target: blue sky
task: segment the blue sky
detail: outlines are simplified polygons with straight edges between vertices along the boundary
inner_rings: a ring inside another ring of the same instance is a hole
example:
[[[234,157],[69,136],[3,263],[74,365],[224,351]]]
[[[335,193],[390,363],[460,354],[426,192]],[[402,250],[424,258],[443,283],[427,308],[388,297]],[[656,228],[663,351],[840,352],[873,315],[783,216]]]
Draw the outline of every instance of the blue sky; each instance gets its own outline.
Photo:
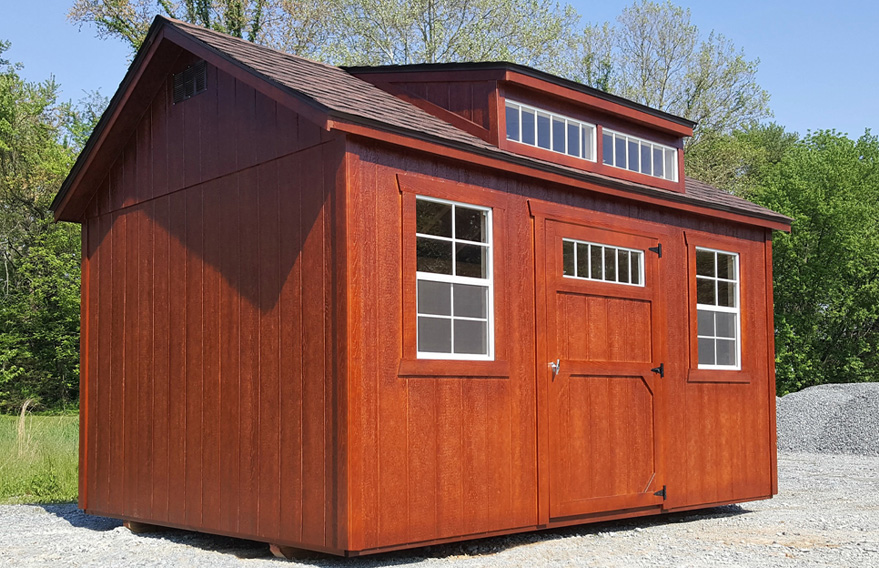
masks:
[[[857,139],[867,127],[879,135],[879,2],[843,0],[833,2],[805,0],[794,3],[775,0],[755,0],[695,2],[680,0],[676,4],[691,8],[692,20],[705,35],[712,30],[727,37],[751,59],[760,58],[758,83],[771,94],[770,106],[774,112],[774,121],[802,134],[809,130],[834,128]],[[0,39],[11,40],[13,45],[4,58],[25,64],[24,76],[31,80],[42,80],[53,74],[61,86],[63,98],[77,100],[87,91],[98,89],[106,96],[112,95],[127,70],[130,55],[126,46],[117,39],[97,39],[94,28],[83,26],[82,31],[64,17],[73,0],[4,0],[0,25]],[[572,4],[587,22],[613,21],[629,1],[606,1],[576,0]]]

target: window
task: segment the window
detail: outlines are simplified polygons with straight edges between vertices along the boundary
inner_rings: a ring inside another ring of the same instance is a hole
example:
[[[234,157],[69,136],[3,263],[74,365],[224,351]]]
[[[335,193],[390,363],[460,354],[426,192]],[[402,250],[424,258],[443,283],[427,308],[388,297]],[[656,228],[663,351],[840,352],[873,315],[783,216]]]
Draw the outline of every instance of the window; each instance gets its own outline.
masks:
[[[508,100],[506,104],[506,125],[507,139],[517,142],[588,160],[595,161],[595,126],[591,124]]]
[[[696,247],[696,274],[698,365],[699,369],[741,369],[740,356],[741,335],[739,285],[739,255],[734,253]]]
[[[643,286],[643,251],[567,239],[563,239],[563,275],[567,277],[618,283],[639,286]]]
[[[603,163],[607,165],[673,181],[677,181],[677,152],[674,148],[612,131],[607,129],[603,129]]]
[[[416,270],[417,358],[489,360],[493,359],[493,285],[492,276],[491,209],[420,196],[416,200]]]

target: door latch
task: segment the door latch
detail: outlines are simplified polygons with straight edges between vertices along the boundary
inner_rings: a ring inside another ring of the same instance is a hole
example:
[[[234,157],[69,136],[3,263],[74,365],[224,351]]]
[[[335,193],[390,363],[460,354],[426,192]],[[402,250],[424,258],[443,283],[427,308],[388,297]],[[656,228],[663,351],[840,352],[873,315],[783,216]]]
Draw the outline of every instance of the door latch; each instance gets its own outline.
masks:
[[[550,362],[549,365],[552,370],[553,376],[554,379],[558,374],[560,369],[560,360],[558,359],[554,362]]]
[[[664,378],[664,363],[661,363],[659,367],[653,368],[652,367],[651,372],[658,374],[659,374],[660,378]]]

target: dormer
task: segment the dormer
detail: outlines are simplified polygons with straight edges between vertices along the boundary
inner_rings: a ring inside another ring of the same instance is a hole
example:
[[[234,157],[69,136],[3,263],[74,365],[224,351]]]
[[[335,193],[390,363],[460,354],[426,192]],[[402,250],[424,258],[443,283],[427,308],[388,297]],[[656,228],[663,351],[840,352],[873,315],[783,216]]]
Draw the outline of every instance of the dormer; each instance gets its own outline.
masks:
[[[348,72],[379,87],[468,132],[509,152],[640,184],[685,193],[683,139],[692,135],[694,122],[564,79],[523,66],[507,63],[455,63],[346,68]]]

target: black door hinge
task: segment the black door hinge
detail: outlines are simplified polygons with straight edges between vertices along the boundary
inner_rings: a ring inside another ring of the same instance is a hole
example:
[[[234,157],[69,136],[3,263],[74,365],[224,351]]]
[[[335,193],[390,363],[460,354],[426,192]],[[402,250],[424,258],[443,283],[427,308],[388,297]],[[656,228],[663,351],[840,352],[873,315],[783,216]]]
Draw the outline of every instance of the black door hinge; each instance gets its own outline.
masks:
[[[658,258],[662,258],[662,246],[660,242],[656,247],[649,247],[648,250],[652,251],[658,255]]]
[[[663,488],[661,490],[654,493],[655,496],[661,496],[665,501],[667,498],[667,486],[663,484]]]
[[[660,375],[661,378],[664,378],[664,363],[661,363],[659,367],[653,368],[652,367],[651,372],[655,373]]]

